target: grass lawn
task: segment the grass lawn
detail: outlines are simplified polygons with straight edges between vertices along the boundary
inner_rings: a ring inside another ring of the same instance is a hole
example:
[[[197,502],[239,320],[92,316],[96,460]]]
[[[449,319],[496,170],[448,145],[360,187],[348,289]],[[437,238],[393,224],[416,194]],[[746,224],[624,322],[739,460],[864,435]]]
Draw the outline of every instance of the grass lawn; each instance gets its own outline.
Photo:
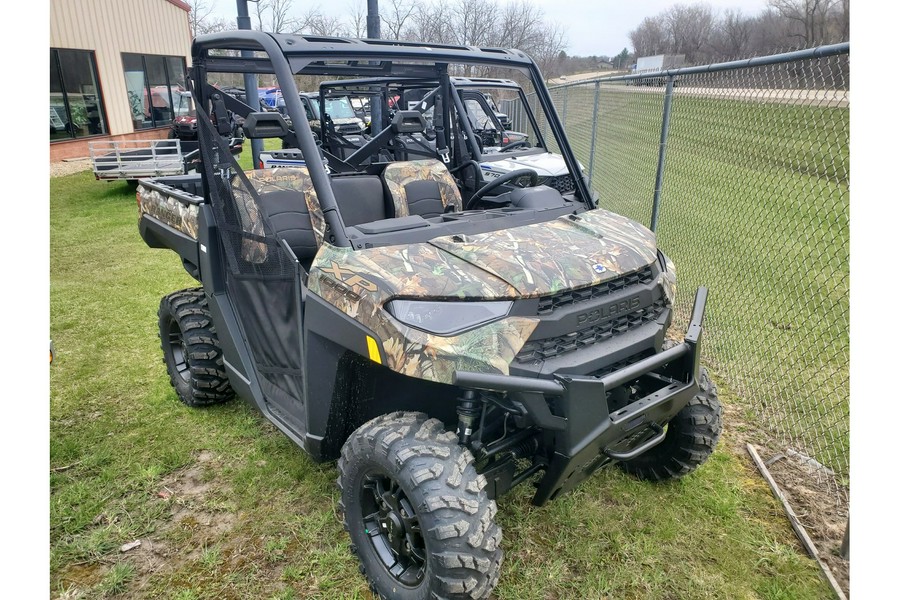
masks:
[[[51,596],[196,599],[251,598],[370,598],[338,520],[334,464],[317,465],[241,400],[201,411],[181,405],[168,383],[157,339],[156,312],[161,296],[193,284],[172,252],[148,249],[138,235],[134,189],[123,183],[97,183],[89,172],[51,180],[51,332],[58,356],[51,370],[50,474]],[[734,422],[726,421],[726,435],[710,462],[696,474],[665,486],[637,482],[614,469],[602,471],[573,493],[542,509],[529,505],[528,489],[519,489],[499,502],[506,556],[496,598],[513,600],[554,598],[819,599],[830,595],[813,562],[804,556],[780,508],[734,440]],[[119,547],[136,539],[142,545],[123,553]],[[734,397],[722,389],[724,402],[734,404]]]

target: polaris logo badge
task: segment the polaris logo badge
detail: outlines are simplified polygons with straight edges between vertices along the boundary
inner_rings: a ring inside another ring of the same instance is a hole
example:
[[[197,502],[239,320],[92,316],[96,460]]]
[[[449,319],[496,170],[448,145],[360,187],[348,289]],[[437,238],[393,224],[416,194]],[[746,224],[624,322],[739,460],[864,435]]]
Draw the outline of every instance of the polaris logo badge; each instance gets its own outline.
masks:
[[[601,320],[627,313],[632,311],[640,307],[640,299],[638,295],[633,297],[593,310],[577,315],[577,325],[592,324]]]
[[[593,269],[596,273],[601,274],[603,273],[607,270],[605,266],[601,264],[595,264],[594,266],[593,264]]]

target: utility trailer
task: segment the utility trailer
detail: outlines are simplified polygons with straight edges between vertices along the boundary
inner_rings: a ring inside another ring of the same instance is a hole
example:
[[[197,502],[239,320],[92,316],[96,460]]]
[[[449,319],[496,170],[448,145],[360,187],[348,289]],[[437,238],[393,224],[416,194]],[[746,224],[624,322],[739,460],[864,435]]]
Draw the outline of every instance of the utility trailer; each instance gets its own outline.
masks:
[[[179,139],[159,140],[97,141],[89,143],[90,157],[95,178],[99,180],[136,180],[141,178],[180,175],[186,173],[186,162],[199,153],[195,151],[186,155],[182,153],[182,145]]]

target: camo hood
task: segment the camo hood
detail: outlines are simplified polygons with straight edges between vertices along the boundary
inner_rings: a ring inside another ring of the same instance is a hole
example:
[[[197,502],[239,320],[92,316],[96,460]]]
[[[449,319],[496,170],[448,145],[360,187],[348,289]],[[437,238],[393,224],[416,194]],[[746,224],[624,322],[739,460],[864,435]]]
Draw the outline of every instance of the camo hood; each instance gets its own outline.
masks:
[[[575,215],[570,215],[548,222],[468,236],[450,236],[433,239],[430,244],[504,281],[515,289],[518,297],[533,297],[596,284],[639,269],[657,260],[655,235],[640,224],[610,212],[599,209]]]
[[[424,243],[356,250],[323,244],[311,268],[308,281],[309,289],[377,335],[384,349],[384,364],[399,373],[449,384],[455,370],[509,374],[509,364],[538,325],[537,317],[510,316],[454,336],[440,336],[409,327],[390,316],[383,306],[392,298],[494,300],[536,297],[595,284],[644,267],[657,259],[654,234],[639,224],[604,210],[595,210],[547,222],[470,236],[446,236]]]

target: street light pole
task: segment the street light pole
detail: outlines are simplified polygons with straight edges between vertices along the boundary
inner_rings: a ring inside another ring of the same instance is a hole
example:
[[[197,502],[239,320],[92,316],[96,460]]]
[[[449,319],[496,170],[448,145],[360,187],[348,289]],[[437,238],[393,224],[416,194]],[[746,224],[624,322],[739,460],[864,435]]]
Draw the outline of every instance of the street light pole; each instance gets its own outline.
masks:
[[[379,8],[378,5],[378,0],[367,0],[367,37],[370,39],[381,39]],[[375,135],[381,131],[382,127],[382,95],[372,97],[371,116],[371,135]]]
[[[380,24],[380,17],[379,13],[378,0],[367,0],[367,37],[371,39],[381,39]]]
[[[260,111],[257,74],[244,73],[244,85],[247,104],[255,111]],[[260,0],[237,0],[237,26],[239,30],[252,30],[247,1],[257,2]],[[263,144],[261,139],[251,139],[251,150],[254,169],[259,163],[259,157],[260,153],[263,149]],[[242,58],[253,58],[253,51],[242,50],[241,53]]]

